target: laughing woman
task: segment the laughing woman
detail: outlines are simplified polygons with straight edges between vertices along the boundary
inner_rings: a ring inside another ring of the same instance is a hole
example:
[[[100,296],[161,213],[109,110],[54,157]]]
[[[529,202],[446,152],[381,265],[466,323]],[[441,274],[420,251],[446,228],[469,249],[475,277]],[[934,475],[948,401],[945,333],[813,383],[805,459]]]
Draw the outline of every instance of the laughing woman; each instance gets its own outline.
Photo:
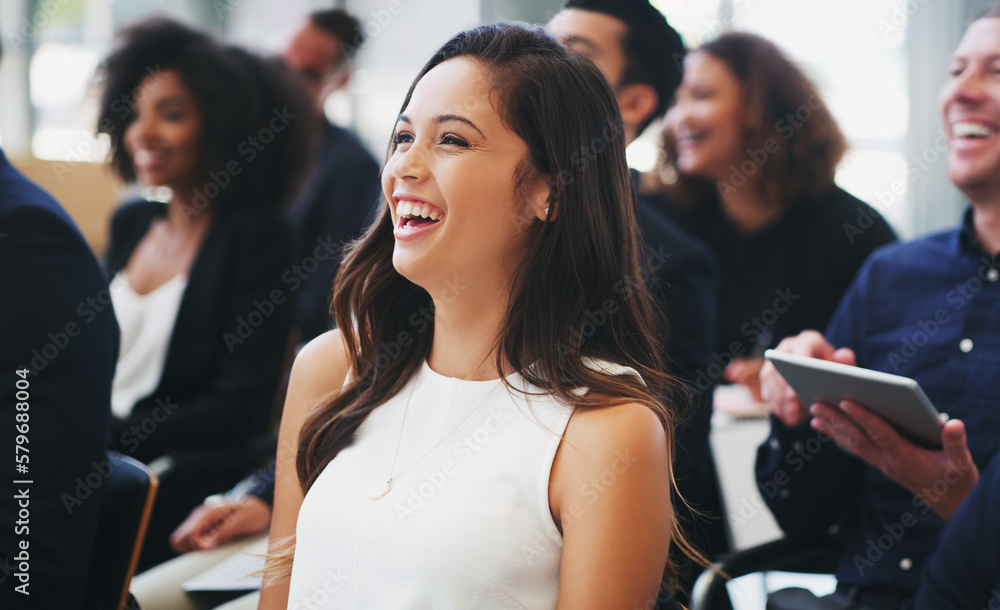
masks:
[[[119,45],[99,70],[103,88],[99,127],[112,141],[111,165],[125,182],[169,188],[169,202],[134,200],[115,210],[107,253],[112,301],[121,331],[121,346],[112,392],[112,447],[147,462],[173,463],[161,482],[140,565],[143,569],[169,557],[168,535],[205,496],[235,483],[255,461],[244,450],[248,439],[264,431],[281,373],[282,361],[292,322],[293,305],[280,277],[293,263],[291,234],[283,219],[282,203],[292,196],[309,150],[308,120],[275,121],[278,111],[286,117],[308,117],[308,100],[296,81],[280,65],[216,41],[177,22],[155,18],[125,29]],[[268,145],[251,148],[250,139],[266,135]]]
[[[281,428],[270,559],[260,607],[467,608],[477,607],[596,608],[651,607],[664,581],[668,588],[675,575],[668,563],[669,543],[684,544],[671,514],[671,465],[674,406],[662,401],[673,382],[662,371],[651,329],[653,313],[641,272],[621,123],[614,95],[591,61],[569,54],[544,32],[515,25],[492,25],[460,33],[433,55],[412,84],[398,117],[383,178],[385,200],[378,220],[352,249],[337,277],[333,305],[340,329],[320,336],[301,351],[294,366]],[[586,167],[572,164],[574,154],[611,134],[606,150]]]

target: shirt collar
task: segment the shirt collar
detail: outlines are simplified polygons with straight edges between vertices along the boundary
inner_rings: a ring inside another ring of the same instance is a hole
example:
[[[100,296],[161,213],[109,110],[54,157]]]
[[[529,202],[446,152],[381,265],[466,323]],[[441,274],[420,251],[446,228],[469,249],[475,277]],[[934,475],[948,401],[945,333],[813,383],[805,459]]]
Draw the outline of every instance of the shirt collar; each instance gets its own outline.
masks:
[[[988,255],[980,243],[976,234],[974,224],[974,210],[970,205],[964,213],[962,222],[958,236],[958,254],[969,256],[976,259],[986,261],[993,261],[993,265],[996,266],[996,260],[992,257]]]

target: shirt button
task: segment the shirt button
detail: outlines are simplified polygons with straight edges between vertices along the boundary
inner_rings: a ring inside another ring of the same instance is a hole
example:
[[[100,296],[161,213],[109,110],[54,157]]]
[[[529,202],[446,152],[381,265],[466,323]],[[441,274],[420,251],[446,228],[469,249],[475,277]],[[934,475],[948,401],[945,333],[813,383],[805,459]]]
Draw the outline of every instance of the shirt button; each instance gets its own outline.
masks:
[[[791,496],[791,492],[789,489],[785,488],[780,490],[779,495],[781,498],[786,499]]]
[[[772,450],[777,450],[780,448],[780,444],[777,438],[771,438],[769,443]]]
[[[900,560],[899,565],[900,569],[904,571],[909,571],[913,565],[913,561],[909,558],[904,557]]]
[[[965,338],[960,341],[959,346],[960,351],[964,353],[968,353],[972,350],[974,345],[972,340],[969,338]]]
[[[794,441],[792,445],[793,450],[796,452],[800,452],[804,450],[804,446],[802,442],[800,441]]]
[[[996,283],[1000,278],[1000,272],[995,267],[991,267],[987,272],[986,276],[988,281]]]

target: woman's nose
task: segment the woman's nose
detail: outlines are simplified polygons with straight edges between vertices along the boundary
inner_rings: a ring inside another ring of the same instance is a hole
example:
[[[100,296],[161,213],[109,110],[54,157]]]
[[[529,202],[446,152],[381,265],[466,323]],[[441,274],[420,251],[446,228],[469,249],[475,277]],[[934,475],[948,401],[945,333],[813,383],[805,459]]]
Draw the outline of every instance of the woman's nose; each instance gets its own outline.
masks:
[[[426,166],[424,158],[424,152],[421,147],[412,144],[404,151],[397,151],[390,172],[393,177],[398,180],[419,180],[426,177]]]

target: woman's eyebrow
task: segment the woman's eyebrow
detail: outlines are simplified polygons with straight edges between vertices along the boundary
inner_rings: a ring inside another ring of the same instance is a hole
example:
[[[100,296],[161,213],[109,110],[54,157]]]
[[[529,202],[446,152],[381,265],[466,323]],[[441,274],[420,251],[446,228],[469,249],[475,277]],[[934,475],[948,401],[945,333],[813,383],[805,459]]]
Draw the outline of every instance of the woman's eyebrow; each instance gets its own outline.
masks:
[[[472,128],[484,139],[488,139],[482,131],[469,119],[460,115],[452,114],[442,114],[435,117],[434,122],[436,125],[451,121],[457,121],[466,124]],[[405,114],[400,114],[396,121],[409,124],[412,122]]]
[[[457,121],[466,124],[475,130],[483,139],[487,139],[484,133],[470,120],[460,115],[450,114],[444,114],[436,116],[435,120],[435,124],[439,124],[451,121]]]

